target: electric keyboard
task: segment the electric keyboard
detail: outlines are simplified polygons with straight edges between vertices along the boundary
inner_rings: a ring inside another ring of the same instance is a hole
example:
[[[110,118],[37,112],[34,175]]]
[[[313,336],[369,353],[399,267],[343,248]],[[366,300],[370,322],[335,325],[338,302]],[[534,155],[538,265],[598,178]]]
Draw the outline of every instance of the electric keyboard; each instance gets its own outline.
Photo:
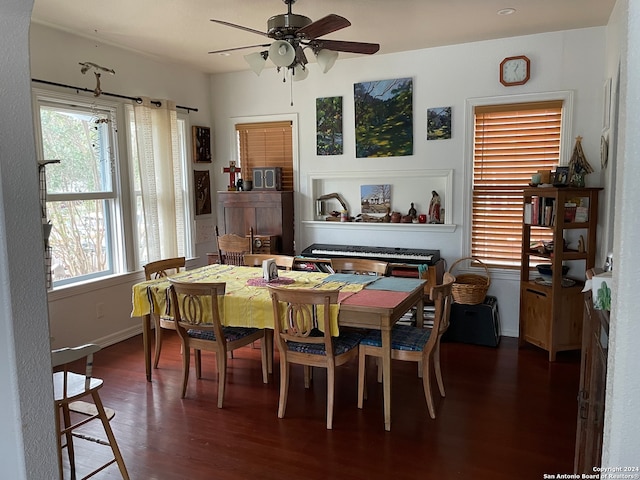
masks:
[[[352,258],[355,257],[385,261],[391,263],[418,264],[435,265],[440,258],[440,254],[439,250],[416,249],[405,248],[383,247],[358,246],[346,245],[322,244],[312,244],[301,252],[302,257],[321,258],[346,257]]]

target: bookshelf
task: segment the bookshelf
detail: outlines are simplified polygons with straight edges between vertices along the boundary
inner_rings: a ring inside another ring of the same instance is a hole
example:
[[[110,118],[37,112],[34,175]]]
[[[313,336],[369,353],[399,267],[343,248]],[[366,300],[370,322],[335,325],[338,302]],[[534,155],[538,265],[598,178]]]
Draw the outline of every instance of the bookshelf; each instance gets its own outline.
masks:
[[[523,193],[523,225],[520,294],[520,317],[519,340],[521,346],[530,343],[548,351],[549,361],[555,361],[557,351],[581,349],[583,308],[581,291],[584,285],[584,272],[594,267],[596,250],[596,235],[599,188],[538,187],[525,189]],[[552,267],[551,281],[541,281],[534,267],[539,263],[550,263]],[[565,261],[572,261],[569,277],[563,278],[562,267]],[[553,241],[553,249],[547,248],[538,239]],[[572,241],[579,237],[576,247],[572,242],[565,243],[570,236]]]

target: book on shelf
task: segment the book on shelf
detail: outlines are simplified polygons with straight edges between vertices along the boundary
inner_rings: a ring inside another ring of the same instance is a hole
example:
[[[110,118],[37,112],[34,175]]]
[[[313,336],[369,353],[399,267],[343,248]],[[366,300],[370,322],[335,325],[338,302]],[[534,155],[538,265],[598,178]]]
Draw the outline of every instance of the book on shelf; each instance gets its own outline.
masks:
[[[576,211],[576,203],[570,202],[568,202],[564,204],[565,210],[564,219],[565,223],[571,223],[575,221]]]
[[[588,221],[588,207],[584,206],[577,206],[575,209],[575,222],[579,223],[583,223]]]
[[[531,220],[531,225],[537,225],[539,224],[540,214],[540,197],[535,196],[531,198],[532,211]]]
[[[525,203],[524,206],[524,211],[523,216],[525,225],[526,224],[531,224],[532,222],[532,204],[530,203]]]

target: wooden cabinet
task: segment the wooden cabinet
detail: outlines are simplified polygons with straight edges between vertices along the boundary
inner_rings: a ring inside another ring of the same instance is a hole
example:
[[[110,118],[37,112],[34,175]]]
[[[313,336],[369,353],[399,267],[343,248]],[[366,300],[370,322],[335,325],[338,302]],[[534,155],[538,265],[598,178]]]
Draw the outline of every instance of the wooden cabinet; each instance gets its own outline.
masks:
[[[548,351],[550,361],[555,361],[557,351],[581,349],[582,340],[582,320],[583,312],[581,291],[583,287],[584,272],[594,266],[596,249],[596,234],[599,188],[526,188],[523,195],[524,207],[521,268],[519,341],[522,346],[526,341]],[[552,279],[548,282],[541,282],[534,266],[538,263],[552,263]],[[552,251],[532,244],[540,238],[551,238],[554,246]],[[569,286],[563,279],[562,266],[567,261],[574,261],[569,272]],[[575,248],[564,247],[567,237],[572,237],[568,245],[580,245]]]
[[[602,441],[604,421],[605,395],[609,331],[609,311],[594,310],[590,292],[584,295],[584,317],[581,372],[580,376],[579,401],[577,420],[576,446],[574,462],[574,474],[593,474],[593,467],[601,466]]]
[[[225,191],[217,193],[218,223],[221,233],[234,233],[238,235],[247,235],[251,226],[255,237],[263,236],[276,237],[277,245],[275,251],[271,245],[271,253],[294,254],[294,207],[292,191]]]

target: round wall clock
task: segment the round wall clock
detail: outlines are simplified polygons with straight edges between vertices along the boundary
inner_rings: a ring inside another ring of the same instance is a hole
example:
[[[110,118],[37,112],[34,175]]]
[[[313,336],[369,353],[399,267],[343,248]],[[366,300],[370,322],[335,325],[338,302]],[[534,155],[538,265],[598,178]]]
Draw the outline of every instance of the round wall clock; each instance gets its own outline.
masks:
[[[500,82],[505,86],[523,85],[530,79],[530,60],[524,54],[519,56],[507,57],[500,63]]]

